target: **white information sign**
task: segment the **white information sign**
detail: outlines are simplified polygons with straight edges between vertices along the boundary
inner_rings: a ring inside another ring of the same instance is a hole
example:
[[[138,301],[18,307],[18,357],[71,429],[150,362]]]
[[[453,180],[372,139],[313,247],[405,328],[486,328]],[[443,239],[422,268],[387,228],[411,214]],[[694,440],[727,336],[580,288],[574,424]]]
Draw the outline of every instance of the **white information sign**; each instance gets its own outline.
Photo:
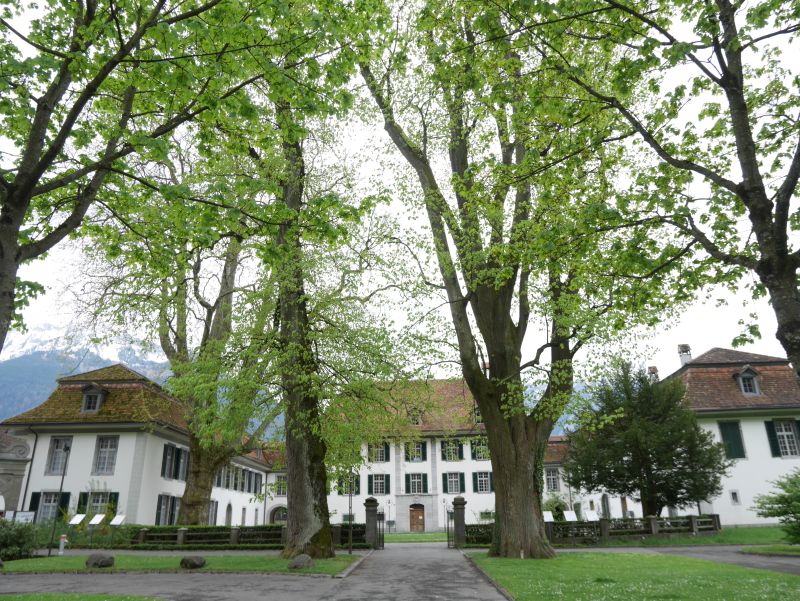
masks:
[[[549,511],[543,511],[543,516],[544,522],[554,522],[553,512]]]
[[[6,511],[4,514],[4,519],[9,522],[13,522],[14,521],[15,511]]]
[[[69,522],[70,527],[71,526],[76,526],[82,523],[86,516],[86,514],[76,514]]]
[[[565,521],[571,522],[575,522],[579,520],[577,520],[577,516],[575,512],[570,510],[566,510],[565,512],[564,510],[564,515]]]
[[[110,525],[114,527],[117,527],[123,524],[126,518],[127,517],[123,514],[118,514],[111,519]]]
[[[18,523],[33,523],[35,519],[36,512],[32,511],[17,511],[14,517],[14,521]]]
[[[599,516],[596,511],[592,510],[588,510],[586,511],[585,512],[585,521],[592,522],[596,522],[600,520]]]
[[[105,515],[103,514],[97,514],[90,519],[89,525],[94,526],[100,525],[103,521],[105,519]]]

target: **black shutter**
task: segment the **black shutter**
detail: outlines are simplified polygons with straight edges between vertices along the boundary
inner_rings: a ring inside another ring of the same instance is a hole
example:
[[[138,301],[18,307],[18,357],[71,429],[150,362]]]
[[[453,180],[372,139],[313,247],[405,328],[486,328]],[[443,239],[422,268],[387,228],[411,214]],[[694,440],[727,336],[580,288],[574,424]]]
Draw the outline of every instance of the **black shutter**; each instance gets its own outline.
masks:
[[[56,517],[59,519],[65,519],[68,514],[71,495],[71,493],[67,492],[62,492],[59,499],[59,515]]]
[[[163,448],[161,474],[162,477],[167,477],[167,469],[168,453],[169,445],[165,444]]]
[[[781,453],[776,432],[773,421],[764,421],[765,425],[771,453],[773,457],[781,457]]]
[[[355,487],[354,490],[354,495],[360,495],[360,475],[358,474],[353,474],[353,479]]]
[[[159,526],[161,521],[161,517],[162,499],[163,495],[158,495],[157,500],[157,506],[155,520],[155,525]]]
[[[41,497],[41,492],[33,492],[31,495],[29,507],[29,511],[35,512],[38,511],[39,506]]]
[[[88,492],[81,492],[78,499],[77,512],[79,514],[85,514],[87,509],[88,503]]]
[[[422,482],[423,494],[427,494],[428,492],[428,478],[427,474],[422,474]]]
[[[390,475],[386,474],[384,477],[385,494],[389,495],[390,493],[391,495],[390,479]]]
[[[422,441],[421,445],[422,457],[422,461],[426,461],[427,459],[427,443],[426,441]]]
[[[175,524],[176,520],[176,502],[177,498],[173,496],[169,496],[168,526]]]
[[[373,495],[373,475],[369,474],[371,475],[368,475],[368,495]]]
[[[384,452],[384,461],[386,462],[390,461],[390,446],[388,442],[384,442],[383,444]]]
[[[182,480],[186,481],[189,469],[190,463],[190,454],[189,450],[187,450],[183,453],[185,453],[185,457],[184,470],[182,476]]]
[[[179,480],[181,475],[181,464],[182,462],[183,450],[179,448],[175,448],[173,452],[172,477],[174,479]]]
[[[472,439],[470,442],[471,453],[471,457],[474,461],[475,460],[477,459],[476,448],[476,440],[478,439]]]
[[[719,422],[718,424],[721,436],[725,449],[726,457],[730,459],[737,459],[746,457],[745,456],[739,421],[733,422]]]
[[[411,491],[411,481],[410,474],[406,474],[405,477],[405,493],[410,495]]]
[[[109,495],[109,506],[108,504],[109,509],[113,511],[115,514],[118,513],[119,496],[119,492],[111,492]]]
[[[465,491],[465,477],[464,473],[459,473],[459,482],[460,488],[459,493],[464,493]]]
[[[449,494],[448,487],[448,478],[447,473],[443,473],[442,476],[442,493],[445,494]]]
[[[494,492],[495,488],[494,490],[493,473],[491,472],[489,472],[489,486],[490,492]]]
[[[340,477],[337,481],[337,487],[338,495],[343,496],[344,494],[344,479]]]
[[[405,461],[408,462],[410,461],[410,445],[409,443],[405,443],[404,448],[405,457]]]
[[[464,457],[463,441],[458,441],[458,459],[463,461]]]
[[[478,491],[478,474],[475,472],[472,473],[473,488],[473,492],[477,493]]]
[[[447,460],[446,455],[447,444],[448,444],[446,440],[442,440],[441,443],[441,457],[442,461],[446,461]]]

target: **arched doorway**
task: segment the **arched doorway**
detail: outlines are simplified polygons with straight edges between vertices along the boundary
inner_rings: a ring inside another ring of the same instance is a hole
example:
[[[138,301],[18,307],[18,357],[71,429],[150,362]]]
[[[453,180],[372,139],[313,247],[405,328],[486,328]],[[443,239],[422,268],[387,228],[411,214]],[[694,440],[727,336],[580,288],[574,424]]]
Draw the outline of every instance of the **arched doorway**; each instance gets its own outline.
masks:
[[[286,507],[279,506],[274,508],[271,512],[270,517],[270,524],[286,524],[288,517],[288,512]]]
[[[411,504],[409,510],[410,532],[425,532],[425,523],[424,506],[421,504]]]
[[[230,503],[227,506],[226,510],[225,525],[229,527],[232,525],[232,507]]]

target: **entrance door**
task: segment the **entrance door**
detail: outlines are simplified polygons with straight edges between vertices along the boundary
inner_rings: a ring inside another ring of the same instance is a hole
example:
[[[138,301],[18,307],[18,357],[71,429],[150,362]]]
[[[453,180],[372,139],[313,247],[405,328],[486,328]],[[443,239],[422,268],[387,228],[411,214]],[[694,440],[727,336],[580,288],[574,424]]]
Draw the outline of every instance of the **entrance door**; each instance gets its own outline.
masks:
[[[410,514],[410,532],[425,532],[424,506],[420,504],[415,504],[410,506],[409,512]]]

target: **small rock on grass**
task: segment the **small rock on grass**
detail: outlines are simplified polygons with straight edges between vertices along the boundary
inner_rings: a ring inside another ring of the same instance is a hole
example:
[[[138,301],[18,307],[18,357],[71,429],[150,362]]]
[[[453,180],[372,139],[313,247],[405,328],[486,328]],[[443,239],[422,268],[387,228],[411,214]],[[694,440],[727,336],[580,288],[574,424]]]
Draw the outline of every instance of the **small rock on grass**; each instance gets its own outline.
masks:
[[[313,559],[307,554],[300,554],[293,558],[287,567],[291,570],[304,569],[313,567],[314,563]]]
[[[198,569],[204,567],[206,564],[206,560],[201,556],[187,556],[182,558],[180,564],[181,568],[188,569]]]
[[[109,568],[114,566],[114,557],[110,555],[101,553],[92,553],[87,559],[85,564],[87,568]]]

